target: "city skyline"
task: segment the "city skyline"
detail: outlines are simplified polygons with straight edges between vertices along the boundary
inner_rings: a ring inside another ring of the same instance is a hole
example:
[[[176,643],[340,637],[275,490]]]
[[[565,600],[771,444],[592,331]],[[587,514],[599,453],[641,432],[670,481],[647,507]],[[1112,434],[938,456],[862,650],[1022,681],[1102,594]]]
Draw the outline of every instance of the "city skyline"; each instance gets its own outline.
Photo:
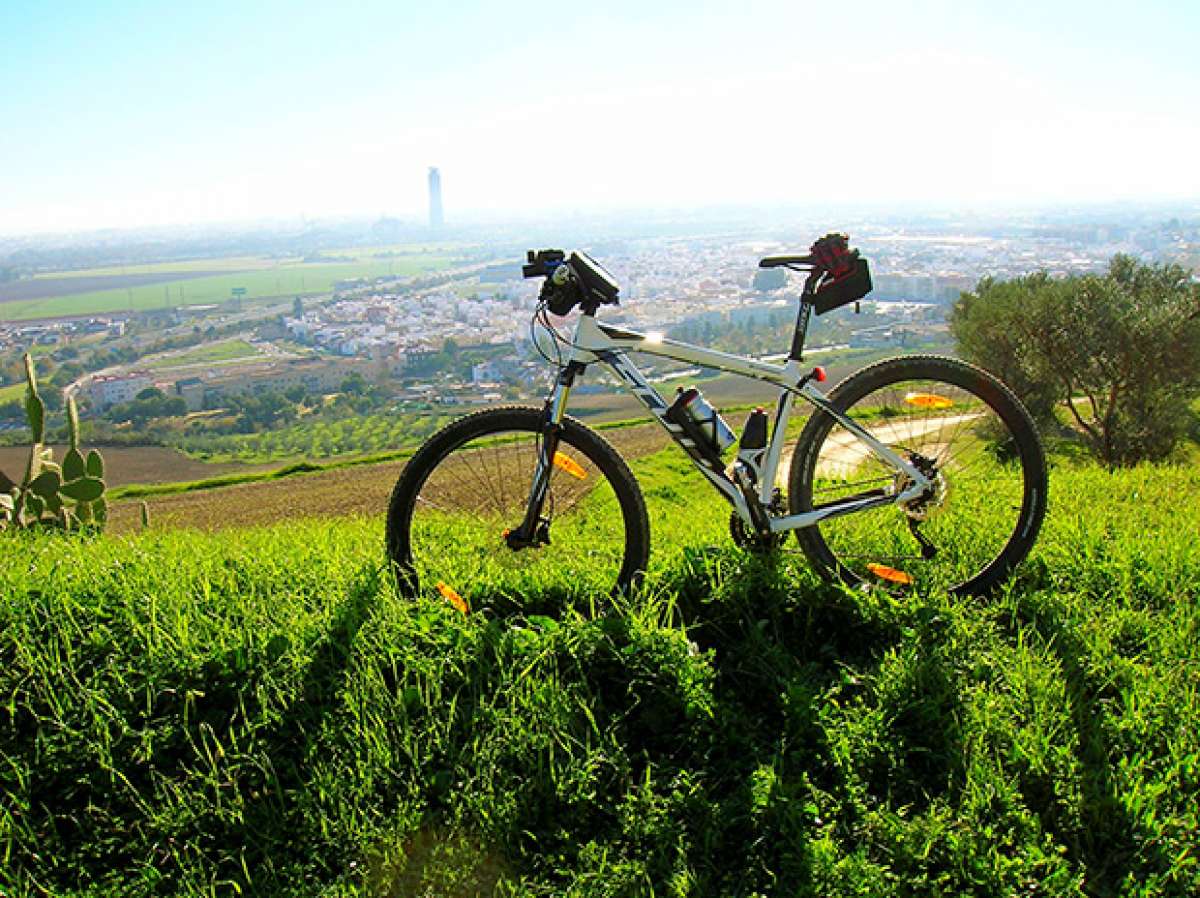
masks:
[[[53,18],[30,4],[6,4],[0,16],[11,49],[0,61],[0,81],[20,87],[0,96],[8,139],[0,147],[0,235],[290,218],[353,216],[425,217],[427,159],[456,174],[444,197],[462,218],[724,205],[948,203],[984,207],[1000,204],[1191,200],[1200,197],[1200,172],[1192,161],[1200,130],[1194,110],[1200,74],[1192,49],[1200,28],[1200,11],[1190,4],[1147,3],[1130,17],[1079,2],[1004,7],[927,1],[899,11],[883,3],[860,3],[851,17],[812,7],[765,2],[737,15],[720,4],[615,5],[602,16],[573,5],[457,3],[443,13],[371,2],[336,17],[319,6],[217,4],[165,11],[132,3],[66,4]]]

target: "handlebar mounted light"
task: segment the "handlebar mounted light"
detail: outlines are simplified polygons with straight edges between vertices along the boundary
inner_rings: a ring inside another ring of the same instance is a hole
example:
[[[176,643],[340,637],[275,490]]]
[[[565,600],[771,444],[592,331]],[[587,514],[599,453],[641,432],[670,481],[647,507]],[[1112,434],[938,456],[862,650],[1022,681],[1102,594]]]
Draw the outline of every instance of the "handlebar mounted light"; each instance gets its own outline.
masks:
[[[604,304],[619,304],[619,285],[610,273],[584,252],[573,252],[568,258],[562,250],[549,249],[538,251],[530,250],[527,254],[527,261],[522,270],[524,278],[546,277],[539,296],[549,311],[558,316],[565,316],[578,304],[591,311]]]

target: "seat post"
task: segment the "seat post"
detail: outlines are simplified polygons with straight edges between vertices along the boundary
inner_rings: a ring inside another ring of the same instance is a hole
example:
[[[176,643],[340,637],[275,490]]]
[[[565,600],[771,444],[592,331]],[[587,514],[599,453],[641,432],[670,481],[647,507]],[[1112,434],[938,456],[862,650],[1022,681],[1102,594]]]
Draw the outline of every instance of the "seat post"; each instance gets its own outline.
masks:
[[[812,299],[814,295],[814,287],[820,276],[820,271],[814,270],[806,277],[800,300],[796,325],[788,358],[798,362],[802,360],[803,349],[807,330],[813,307]]]

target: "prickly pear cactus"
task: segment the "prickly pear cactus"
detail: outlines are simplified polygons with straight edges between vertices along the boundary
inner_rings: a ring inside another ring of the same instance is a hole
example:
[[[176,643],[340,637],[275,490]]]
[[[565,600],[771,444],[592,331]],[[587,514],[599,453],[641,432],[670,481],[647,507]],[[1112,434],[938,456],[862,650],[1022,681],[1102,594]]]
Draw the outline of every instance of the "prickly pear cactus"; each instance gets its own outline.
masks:
[[[0,529],[22,529],[38,526],[60,527],[64,530],[101,529],[107,519],[103,459],[96,450],[91,450],[86,457],[80,452],[78,411],[73,397],[68,397],[67,408],[69,446],[61,466],[55,463],[52,449],[43,445],[45,437],[45,405],[40,395],[32,358],[27,353],[24,359],[27,381],[25,409],[32,436],[32,443],[23,479],[6,493],[0,493]]]

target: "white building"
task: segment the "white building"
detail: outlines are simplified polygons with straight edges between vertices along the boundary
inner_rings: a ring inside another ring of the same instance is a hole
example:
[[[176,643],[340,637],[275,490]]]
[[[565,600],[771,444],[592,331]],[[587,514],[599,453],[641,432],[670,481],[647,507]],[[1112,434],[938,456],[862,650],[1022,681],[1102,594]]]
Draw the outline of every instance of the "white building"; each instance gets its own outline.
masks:
[[[101,409],[114,405],[131,401],[143,390],[155,384],[149,372],[145,371],[134,371],[119,375],[99,375],[93,378],[87,387],[94,407]]]

